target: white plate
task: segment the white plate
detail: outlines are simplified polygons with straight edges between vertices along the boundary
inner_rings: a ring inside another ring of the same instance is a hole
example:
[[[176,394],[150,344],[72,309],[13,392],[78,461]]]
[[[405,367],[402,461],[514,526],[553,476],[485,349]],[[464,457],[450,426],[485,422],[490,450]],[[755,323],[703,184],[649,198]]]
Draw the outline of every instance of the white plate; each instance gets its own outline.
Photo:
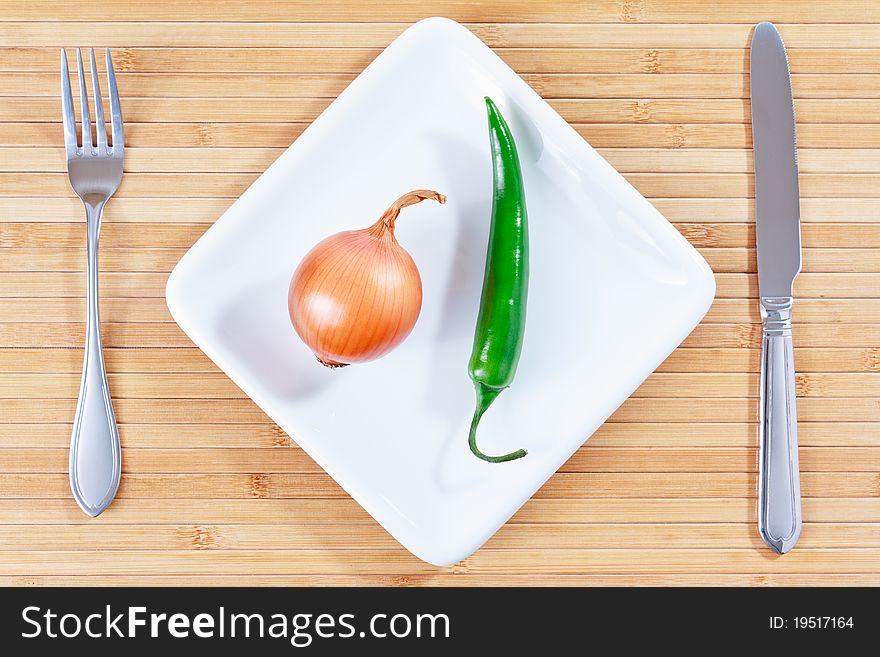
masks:
[[[708,309],[714,295],[714,276],[698,252],[540,97],[475,36],[453,21],[434,18],[415,24],[389,46],[201,238],[175,267],[167,285],[167,302],[176,321],[200,348],[394,537],[417,556],[438,566],[453,563],[474,552],[542,485],[692,330]],[[290,275],[306,252],[321,239],[340,230],[367,227],[401,194],[414,188],[433,188],[449,196],[445,206],[427,202],[403,211],[396,234],[419,266],[424,286],[423,310],[412,334],[398,349],[378,361],[337,370],[322,368],[292,329],[286,308]],[[487,94],[494,99],[512,127],[522,161],[530,223],[531,272],[527,328],[517,378],[487,412],[477,436],[486,454],[528,448],[528,457],[505,464],[488,464],[472,457],[466,442],[475,396],[467,370],[480,294],[491,207],[492,177],[484,99]]]

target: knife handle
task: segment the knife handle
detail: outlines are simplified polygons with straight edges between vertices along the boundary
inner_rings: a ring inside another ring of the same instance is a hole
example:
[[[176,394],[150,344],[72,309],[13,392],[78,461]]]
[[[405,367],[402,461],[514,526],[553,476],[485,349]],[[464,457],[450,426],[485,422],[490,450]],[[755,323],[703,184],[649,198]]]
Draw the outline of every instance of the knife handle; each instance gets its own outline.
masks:
[[[792,549],[801,534],[802,523],[797,437],[796,397],[791,314],[793,301],[791,297],[774,298],[764,297],[760,300],[763,328],[760,394],[760,436],[758,514],[759,529],[763,539],[776,552],[783,554]]]

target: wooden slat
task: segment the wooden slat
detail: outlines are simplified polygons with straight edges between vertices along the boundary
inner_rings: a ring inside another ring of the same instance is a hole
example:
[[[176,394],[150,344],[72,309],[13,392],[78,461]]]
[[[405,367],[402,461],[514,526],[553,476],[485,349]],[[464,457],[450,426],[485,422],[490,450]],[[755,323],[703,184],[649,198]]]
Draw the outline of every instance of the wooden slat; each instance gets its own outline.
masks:
[[[748,98],[701,98],[696,91],[690,96],[678,98],[654,97],[651,93],[641,97],[624,96],[619,98],[573,97],[554,98],[548,95],[549,103],[569,121],[588,124],[605,123],[636,124],[750,124],[751,107]],[[817,124],[876,124],[879,116],[876,104],[864,99],[846,99],[796,98],[795,103],[796,118],[803,125],[810,125],[814,131]],[[803,146],[811,143],[800,141]]]
[[[44,298],[8,298],[0,298],[0,322],[49,323],[81,323],[85,315],[85,299],[80,297]],[[876,299],[803,299],[798,302],[797,317],[800,324],[831,324],[865,322],[872,324],[880,324],[880,302]],[[172,318],[163,299],[155,298],[140,298],[136,299],[115,297],[102,300],[102,320],[114,323],[128,322],[171,322]],[[750,299],[716,299],[704,320],[705,324],[735,324],[760,322],[758,304]],[[74,261],[69,269],[75,269],[81,258],[72,255],[65,259]]]
[[[627,173],[623,175],[645,196],[670,198],[681,197],[696,197],[700,198],[713,197],[742,197],[749,198],[754,196],[754,174],[705,173]],[[880,176],[873,174],[804,174],[799,175],[801,195],[806,198],[823,198],[839,196],[854,197],[875,197],[880,194],[874,186],[880,183]]]
[[[0,297],[83,297],[85,290],[85,278],[78,272],[56,271],[0,272]],[[829,273],[823,274],[805,273],[796,278],[795,294],[804,298],[871,298],[880,281],[880,273]],[[108,297],[163,297],[167,275],[163,272],[120,272],[108,271],[101,278],[102,294]],[[715,275],[717,289],[716,293],[719,298],[757,298],[757,278],[756,274],[736,273],[719,273]],[[47,224],[28,224],[28,233],[33,227]],[[197,227],[193,232],[201,232]]]
[[[208,224],[174,223],[159,223],[110,222],[102,226],[100,245],[103,249],[130,248],[168,248],[187,249],[209,228]],[[43,247],[64,248],[82,248],[84,239],[85,223],[81,220],[77,222],[54,223],[46,222],[18,223],[0,223],[0,247],[14,247],[37,248]],[[871,233],[873,229],[869,228],[864,232]]]
[[[358,73],[381,52],[380,48],[339,47],[328,49],[297,47],[225,48],[127,47],[113,52],[115,70],[145,73],[230,73],[243,72],[266,73]],[[531,47],[509,48],[496,46],[495,51],[514,69],[522,73],[743,73],[748,54],[741,48],[634,48],[629,49],[586,47],[571,48]],[[830,73],[876,73],[880,49],[818,48],[788,48],[791,73],[825,74]],[[5,47],[0,44],[0,71],[57,73],[58,63],[55,53],[39,47]]]
[[[238,196],[253,183],[257,176],[252,174],[179,173],[133,174],[125,176],[116,194],[121,197],[135,197],[142,198],[152,196],[175,198],[181,196],[203,198],[234,198]],[[20,173],[0,173],[0,195],[9,196],[32,196],[40,194],[47,196],[69,196],[70,192],[68,176],[61,173],[50,173],[40,174],[39,181],[36,177]],[[190,188],[188,194],[184,194],[183,179],[189,180]]]
[[[799,324],[853,323],[862,322],[876,323],[880,318],[880,304],[877,299],[803,299],[798,301],[797,320]],[[761,321],[758,304],[750,299],[716,299],[703,321],[707,324],[731,324],[743,322],[757,323]]]
[[[119,399],[115,405],[116,413],[120,421],[138,423],[168,423],[179,424],[206,422],[267,422],[268,419],[254,403],[245,399]],[[696,403],[691,399],[645,398],[630,398],[610,417],[609,422],[687,422],[757,422],[757,404],[746,398],[725,398],[706,400]],[[880,421],[880,404],[875,398],[808,398],[802,399],[798,406],[799,420],[806,422],[830,422],[844,415],[849,421],[862,422]],[[44,399],[37,405],[27,399],[0,399],[0,417],[14,418],[17,423],[66,422],[73,415],[75,399]]]
[[[352,73],[225,73],[221,76],[199,73],[155,73],[121,72],[117,75],[121,95],[131,103],[140,98],[168,97],[173,98],[334,98],[355,78]],[[700,73],[602,73],[592,74],[570,73],[524,73],[521,77],[545,98],[749,98],[748,75],[738,72],[707,75]],[[794,98],[844,98],[868,99],[880,97],[880,75],[867,73],[850,73],[844,76],[817,74],[791,74]],[[18,97],[57,96],[58,73],[20,72],[3,73],[6,86],[0,92],[0,97]]]
[[[139,223],[123,221],[102,226],[101,245],[103,249],[128,248],[189,248],[210,226],[205,224],[175,223]],[[84,222],[46,222],[0,223],[0,247],[48,247],[81,248],[83,243]],[[823,248],[833,243],[836,248],[880,248],[880,223],[841,224],[837,223],[816,223],[802,225],[802,241],[804,249]],[[752,246],[755,242],[754,224],[738,223],[705,223],[686,222],[675,224],[678,230],[698,248],[741,248],[745,245]]]
[[[712,223],[739,223],[755,221],[755,205],[752,199],[729,198],[723,199],[699,199],[656,198],[651,201],[669,220],[679,223],[685,223],[710,219]],[[800,203],[802,224],[809,223],[837,222],[842,223],[876,223],[880,214],[880,203],[877,199],[863,198],[835,199],[825,198],[803,198]],[[745,245],[750,247],[754,244],[750,242]],[[742,242],[738,247],[743,248]]]
[[[857,582],[876,555],[876,550],[802,549],[795,558],[773,562],[781,573],[800,577],[782,578],[764,576],[766,561],[753,550],[686,549],[666,555],[648,551],[652,556],[627,567],[641,552],[637,549],[584,549],[532,551],[486,549],[463,564],[467,576],[454,575],[451,568],[438,570],[393,551],[382,550],[371,554],[350,550],[341,550],[324,553],[327,571],[315,569],[322,555],[321,550],[265,550],[253,555],[238,551],[222,551],[218,550],[157,552],[140,550],[99,553],[100,557],[89,561],[88,572],[105,576],[105,580],[127,581],[127,576],[134,575],[134,582],[145,576],[174,570],[178,576],[200,576],[205,579],[217,569],[239,577],[256,575],[253,581],[266,581],[258,576],[287,575],[292,572],[316,575],[344,575],[343,581],[407,583],[411,577],[416,582],[431,583],[444,571],[462,583],[473,575],[517,573],[575,575],[586,569],[612,575],[624,568],[636,573],[651,572],[674,574],[693,572],[724,573],[725,564],[755,576],[751,583],[814,581],[805,575],[821,575],[814,580],[822,582],[821,573],[831,570],[851,577],[840,581]],[[27,580],[22,573],[39,572],[34,581],[73,581],[76,557],[81,556],[81,551],[38,551],[34,552],[10,551],[4,554],[8,561],[3,568],[5,576],[18,575],[17,581]],[[536,555],[546,553],[546,561],[530,568],[525,558],[534,561]],[[352,575],[370,575],[385,574],[387,578],[357,578]],[[494,581],[476,577],[475,582]],[[593,581],[582,577],[573,582]],[[407,577],[390,576],[403,572]],[[319,582],[322,578],[315,577],[310,581]],[[666,582],[677,581],[667,577]]]
[[[744,74],[685,74],[639,73],[633,74],[528,74],[521,75],[533,88],[546,98],[624,98],[639,97],[662,98],[749,98],[749,77]],[[875,74],[851,74],[841,76],[814,74],[791,74],[794,98],[876,98],[880,94],[879,77]]]
[[[12,272],[31,271],[85,271],[86,259],[85,249],[72,247],[64,248],[43,247],[25,248],[8,248],[3,250],[3,257],[0,261],[0,271]],[[147,247],[142,249],[132,248],[105,249],[100,256],[100,266],[102,271],[127,272],[158,272],[169,273],[187,250],[180,248],[155,248]],[[35,301],[33,298],[21,301]],[[5,316],[0,311],[0,318]]]
[[[17,323],[0,323],[0,347],[78,347],[84,343],[84,328],[81,324],[36,322],[21,322]],[[155,323],[105,322],[103,340],[106,347],[135,348],[164,346],[171,348],[191,347],[193,342],[174,324],[169,322]],[[864,325],[842,325],[805,324],[795,332],[794,347],[833,347],[862,346],[871,348],[880,341],[880,324]],[[760,324],[705,324],[696,328],[684,341],[684,347],[712,348],[716,347],[739,348],[760,346]]]
[[[185,170],[202,173],[261,173],[283,152],[283,148],[235,148],[216,147],[212,148],[129,148],[125,155],[125,171],[132,173],[165,173]],[[606,148],[598,150],[617,170],[626,173],[654,172],[711,173],[749,173],[753,171],[753,160],[751,151],[744,149],[666,149]],[[804,173],[880,172],[880,149],[801,149],[798,154],[799,170]],[[63,148],[50,148],[0,147],[0,172],[66,172],[66,161]]]
[[[279,450],[241,448],[233,450],[203,448],[195,450],[174,447],[170,449],[123,448],[123,473],[254,473],[247,485],[250,497],[268,497],[263,473],[316,473],[322,470],[298,447]],[[581,449],[561,468],[560,472],[754,472],[758,468],[755,449],[618,448],[592,445]],[[800,450],[800,467],[803,472],[874,472],[880,469],[880,447],[805,447]],[[22,448],[0,449],[0,473],[67,473],[67,449]],[[228,497],[218,488],[217,497]]]
[[[209,224],[219,217],[235,199],[185,198],[181,199],[153,198],[147,203],[138,198],[114,198],[105,211],[103,226],[112,223],[163,223],[174,217],[175,222],[184,223]],[[670,221],[681,223],[705,222],[708,218],[713,223],[754,223],[754,200],[735,198],[656,198],[650,200]],[[39,198],[37,203],[34,197],[0,197],[0,223],[50,223],[67,222],[82,223],[84,219],[81,201],[74,197]],[[801,223],[877,223],[880,216],[880,198],[803,198],[801,202]]]
[[[276,147],[260,148],[219,148],[126,148],[124,159],[125,172],[156,173],[181,171],[200,172],[262,173],[285,149]],[[63,148],[37,148],[9,147],[0,149],[0,171],[17,172],[66,172],[66,159]]]
[[[223,373],[173,374],[120,374],[110,373],[108,378],[114,398],[159,399],[171,397],[205,399],[245,398],[244,393]],[[633,397],[709,398],[740,397],[756,397],[758,393],[757,374],[711,373],[688,374],[684,373],[655,373],[633,393]],[[796,382],[798,397],[880,397],[880,372],[865,373],[798,373]],[[0,398],[75,398],[79,393],[80,378],[77,373],[61,374],[5,374],[0,383]]]
[[[177,348],[170,352],[161,348],[118,349],[110,347],[105,349],[105,359],[108,370],[113,373],[151,372],[160,373],[193,372],[217,372],[216,367],[196,348]],[[758,372],[760,350],[754,348],[679,348],[658,368],[658,372]],[[798,372],[880,372],[880,348],[828,348],[806,347],[797,350]],[[63,349],[23,348],[0,348],[0,364],[5,372],[16,373],[77,372],[82,365],[82,350],[77,348]]]
[[[119,498],[156,499],[323,498],[343,498],[347,494],[327,475],[322,473],[196,474],[164,474],[128,473],[117,494]],[[535,495],[538,499],[599,498],[621,498],[655,496],[669,498],[705,498],[752,497],[758,483],[755,472],[711,472],[707,473],[645,472],[616,472],[559,473]],[[876,474],[868,472],[803,472],[801,494],[805,497],[872,497],[878,495]],[[69,481],[66,473],[15,473],[4,475],[0,483],[0,497],[14,499],[26,498],[63,499],[69,495]],[[880,536],[876,536],[875,543],[880,547]],[[0,549],[6,544],[0,539]]]
[[[178,347],[191,347],[193,343],[174,323],[110,323],[102,323],[102,332],[103,344],[109,347],[131,348],[154,347],[164,347],[168,349]],[[40,322],[34,323],[0,324],[0,346],[9,347],[78,347],[85,343],[85,330],[82,324],[52,324]]]
[[[835,347],[861,346],[872,347],[880,341],[880,325],[833,325],[807,324],[799,327],[794,342],[796,347]],[[761,324],[704,324],[695,329],[683,344],[689,347],[761,347]]]
[[[103,338],[105,346],[125,348],[164,347],[171,349],[191,347],[193,342],[174,324],[169,322],[155,323],[105,322]],[[85,336],[82,324],[34,322],[0,323],[0,347],[78,347],[84,343]],[[861,346],[871,349],[880,339],[880,328],[875,324],[837,325],[807,324],[796,330],[794,342],[796,347],[833,347],[844,348]],[[684,346],[690,348],[759,348],[761,343],[761,324],[705,324],[696,328],[684,341]]]
[[[656,552],[632,549],[596,550],[585,548],[553,551],[523,550],[511,550],[493,554],[489,551],[479,552],[466,561],[471,572],[493,571],[502,572],[578,572],[588,567],[593,572],[618,572],[626,559],[638,558],[630,567],[633,572],[684,572],[695,569],[704,569],[709,572],[723,572],[730,569],[739,572],[764,573],[767,568],[765,555],[756,550],[709,550],[689,549],[673,550],[671,554],[660,554]],[[774,570],[779,572],[800,573],[835,571],[857,573],[869,568],[880,555],[880,550],[873,549],[845,550],[831,549],[815,550],[803,549],[792,551],[793,559],[774,561]],[[534,560],[540,554],[543,563],[536,566]],[[52,563],[48,558],[40,561]],[[229,565],[234,568],[234,559]],[[113,567],[107,564],[108,571]]]
[[[869,573],[829,573],[766,574],[724,573],[702,574],[695,573],[626,575],[616,574],[547,574],[537,577],[533,574],[501,574],[467,573],[457,571],[411,574],[304,575],[288,573],[281,575],[248,575],[245,579],[237,575],[189,575],[184,578],[178,575],[143,575],[139,574],[89,575],[14,575],[0,576],[0,585],[20,587],[59,586],[93,587],[124,586],[145,587],[180,586],[183,579],[191,586],[243,586],[276,587],[309,586],[336,587],[369,586],[405,587],[428,586],[434,587],[497,586],[523,587],[534,586],[537,580],[546,586],[565,587],[617,587],[722,586],[759,587],[782,586],[878,586],[880,577]]]
[[[227,132],[234,123],[249,122],[253,123],[277,121],[279,116],[286,116],[292,121],[311,121],[331,102],[329,97],[302,98],[279,95],[243,98],[239,96],[226,97],[218,90],[195,98],[126,97],[122,99],[122,110],[134,130],[131,143],[146,146],[177,142],[189,137],[181,129],[168,128],[165,137],[176,134],[179,138],[169,142],[159,139],[149,142],[149,138],[158,128],[139,125],[145,122],[212,122],[226,125]],[[570,122],[578,124],[688,124],[699,126],[706,124],[734,124],[734,128],[750,122],[751,109],[747,98],[654,97],[653,92],[638,96],[630,89],[629,95],[605,97],[554,96],[550,93],[544,94],[551,106]],[[806,141],[799,135],[800,144],[810,148],[834,148],[816,142],[819,138],[847,128],[846,124],[876,125],[880,120],[876,102],[872,99],[850,98],[795,98],[795,110],[801,133],[806,132]],[[57,142],[48,139],[58,130],[47,131],[58,119],[58,99],[48,96],[5,97],[0,113],[0,121],[4,121],[1,144],[22,145],[25,137],[11,133],[10,122],[34,124],[28,131],[42,137],[41,144],[48,147]],[[202,135],[189,136],[190,140],[201,138],[203,146],[208,138],[204,130]],[[156,78],[155,85],[165,80],[160,74],[149,74]],[[731,134],[748,136],[741,127]],[[849,146],[863,147],[863,142]]]
[[[683,421],[730,422],[757,421],[757,404],[752,400],[743,398],[731,399],[721,399],[696,403],[692,400],[678,399],[643,399],[633,398],[623,404],[609,421],[627,422],[632,421]],[[843,416],[852,421],[877,421],[880,417],[880,403],[875,399],[857,399],[803,398],[798,405],[798,417],[801,422],[822,421],[833,421]]]
[[[5,551],[0,570],[4,575],[21,575],[31,573],[57,575],[81,573],[85,570],[98,574],[160,574],[171,571],[184,575],[208,575],[219,570],[233,574],[281,574],[289,572],[320,574],[423,572],[435,572],[436,568],[394,549],[373,551],[339,550],[328,553],[318,550],[267,550],[258,552],[209,550],[195,551],[166,550],[162,552],[143,550],[92,553],[86,566],[78,564],[79,551]],[[763,573],[767,567],[765,556],[753,549],[686,549],[657,552],[637,549],[582,549],[561,550],[484,550],[467,559],[464,566],[471,572],[577,573],[588,567],[593,572],[617,572],[625,568],[634,573],[646,572],[675,573],[692,571],[719,572],[735,568],[736,572]],[[821,573],[830,570],[842,573],[862,573],[880,556],[880,550],[873,548],[854,550],[830,549],[819,550],[802,548],[787,559],[774,562],[776,571],[787,573]]]
[[[701,447],[752,448],[757,445],[757,422],[649,422],[608,423],[599,428],[590,439],[589,446],[632,447],[697,448]],[[120,429],[123,445],[136,448],[181,448],[192,449],[225,447],[230,448],[275,448],[291,446],[291,439],[273,423],[212,423],[208,417],[203,422],[182,424],[122,423]],[[799,444],[806,447],[880,447],[880,433],[873,424],[866,422],[831,422],[803,422],[799,428]],[[72,417],[58,423],[30,423],[0,424],[0,437],[5,448],[32,447],[68,448]]]
[[[169,352],[160,348],[119,349],[105,348],[105,360],[109,372],[153,372],[164,373],[187,372],[217,372],[216,368],[197,348],[179,348]],[[679,348],[657,369],[661,372],[758,372],[760,350],[753,348]],[[880,372],[880,348],[825,348],[807,347],[797,350],[798,370],[802,372]],[[78,349],[16,348],[0,348],[0,365],[6,373],[76,372],[82,365],[82,351]]]
[[[834,249],[808,248],[802,250],[803,267],[802,271],[812,273],[844,273],[873,272],[878,269],[878,256],[874,249]],[[722,248],[702,248],[701,253],[716,273],[757,273],[756,252],[754,248],[720,247]],[[803,306],[799,306],[799,320],[804,322]],[[870,302],[865,305],[870,307]]]
[[[340,43],[352,48],[383,48],[409,26],[404,23],[375,22],[363,23],[332,22],[310,23],[283,22],[273,18],[271,22],[239,22],[203,21],[192,23],[163,20],[146,22],[109,21],[103,16],[88,23],[92,41],[117,49],[123,54],[134,47],[225,48],[336,48]],[[724,23],[705,23],[695,30],[691,25],[680,22],[644,24],[630,21],[624,24],[606,23],[505,23],[465,22],[466,26],[491,47],[540,48],[612,48],[624,51],[633,48],[669,48],[744,49],[748,47],[754,20],[740,24]],[[789,23],[778,25],[789,50],[806,49],[873,49],[880,43],[880,24],[862,23],[855,28],[851,25]],[[76,45],[82,41],[82,27],[77,21],[44,20],[0,21],[0,47],[56,47],[60,43]]]
[[[37,323],[46,322],[51,323],[60,322],[83,323],[86,311],[85,298],[79,297],[66,297],[64,298],[0,298],[0,322],[5,323],[14,322]],[[101,320],[112,323],[135,322],[169,322],[173,321],[163,298],[107,298],[101,300]]]
[[[176,197],[182,194],[185,179],[192,185],[190,195],[199,198],[235,198],[251,185],[256,177],[254,173],[133,173],[124,178],[118,192],[121,197]],[[750,197],[754,195],[753,174],[705,173],[628,173],[624,176],[647,197],[677,198]],[[880,174],[805,174],[800,175],[801,193],[805,198],[876,198],[880,197]],[[50,196],[69,196],[69,182],[65,173],[41,173],[38,179],[24,172],[0,173],[0,196],[34,196],[40,193]]]
[[[750,130],[748,125],[710,122],[702,123],[676,123],[631,125],[616,123],[585,123],[583,118],[573,126],[591,145],[597,148],[629,146],[643,148],[748,148],[752,147]],[[844,148],[847,144],[861,148],[876,148],[880,143],[880,126],[851,124],[799,124],[797,128],[798,144],[806,148]],[[557,108],[567,120],[574,122],[574,118],[563,108]]]
[[[851,224],[817,223],[801,226],[802,244],[803,248],[821,248],[832,244],[837,248],[880,248],[880,224]],[[755,244],[755,235],[754,224],[720,223],[676,223],[679,231],[693,244],[698,247],[727,247],[732,248]]]
[[[217,368],[201,351],[194,347],[175,349],[171,352],[164,348],[144,348],[130,350],[105,347],[104,352],[106,369],[110,372],[218,372]],[[36,373],[77,371],[81,368],[83,357],[82,348],[62,349],[49,349],[44,348],[0,348],[0,367],[5,372],[25,372]]]
[[[461,3],[454,0],[433,0],[429,14],[442,15],[463,22],[477,18],[488,22],[575,23],[621,23],[630,22],[663,23],[689,22],[696,23],[754,23],[756,14],[763,15],[769,20],[782,23],[872,23],[880,21],[880,9],[867,2],[834,3],[818,0],[804,0],[793,4],[784,0],[721,0],[710,5],[683,0],[670,0],[654,3],[620,3],[616,0],[595,0],[587,4],[576,0],[564,0],[554,3],[532,3],[525,0]],[[226,21],[285,21],[321,22],[332,21],[361,22],[384,21],[410,23],[425,16],[424,3],[413,0],[390,0],[380,5],[368,7],[342,0],[327,0],[317,5],[310,3],[284,3],[281,7],[270,3],[238,3],[233,0],[220,0],[214,4],[215,10]],[[49,0],[33,0],[24,4],[16,4],[7,11],[9,20],[45,20],[48,15],[57,20],[104,20],[108,14],[119,20],[143,21],[164,20],[173,15],[177,21],[202,21],[206,16],[198,5],[181,6],[172,0],[155,0],[148,4],[133,5],[122,0],[109,0],[100,8],[82,0],[67,3],[61,8]]]
[[[598,150],[617,170],[625,173],[638,172],[730,173],[751,173],[754,169],[752,151],[744,149],[652,149],[614,148]],[[862,173],[880,170],[880,149],[799,149],[798,154],[798,165],[800,173],[841,173],[845,172]]]
[[[85,296],[85,277],[77,272],[38,272],[0,272],[0,296],[6,297]],[[102,296],[113,297],[163,297],[165,283],[168,276],[164,273],[108,272],[101,277],[100,283]]]
[[[0,525],[24,525],[32,527],[62,523],[69,526],[85,525],[95,527],[110,525],[225,524],[253,525],[268,524],[302,526],[344,523],[374,522],[366,512],[350,498],[251,499],[234,500],[179,500],[171,506],[167,500],[119,499],[96,520],[86,517],[72,499],[0,499]],[[678,523],[696,525],[711,523],[747,523],[753,528],[756,521],[755,499],[737,498],[651,498],[624,499],[531,499],[509,521],[510,525],[529,524],[572,524],[619,523],[624,517],[627,524]],[[880,498],[804,498],[804,517],[810,522],[842,524],[880,522]]]
[[[85,248],[44,246],[46,247],[8,247],[2,252],[3,257],[0,261],[0,271],[85,271]],[[100,265],[102,271],[125,272],[170,272],[185,252],[184,248],[130,247],[113,247],[102,250]],[[808,248],[803,250],[803,273],[874,273],[878,267],[878,259],[874,249],[830,249]],[[716,273],[755,273],[757,269],[755,248],[705,247],[700,252]],[[843,299],[821,301],[821,316],[828,319],[814,319],[810,309],[818,307],[811,299],[798,306],[798,320],[803,321],[835,321],[844,308],[851,309],[851,301]],[[873,321],[874,299],[863,301],[857,315],[853,314],[852,320]],[[70,228],[71,242],[76,239],[77,228]],[[739,315],[740,319],[749,313],[744,312]]]
[[[140,525],[91,527],[54,525],[45,528],[48,535],[27,543],[28,537],[17,527],[0,527],[0,552],[29,549],[34,551],[75,550],[89,551],[97,549],[110,551],[141,550],[247,550],[336,549],[389,550],[395,547],[395,541],[376,524],[361,523],[349,529],[331,525],[318,525],[311,531],[288,525],[260,525],[253,527],[234,525],[195,526],[179,525],[146,526]],[[667,524],[630,526],[623,524],[567,525],[511,525],[504,528],[486,544],[489,550],[509,549],[518,550],[533,547],[548,549],[590,548],[613,549],[623,544],[644,549],[669,548],[758,548],[759,537],[740,524],[699,525]],[[869,524],[809,523],[799,546],[808,549],[823,548],[878,547],[878,537]]]
[[[172,144],[176,147],[200,147],[216,145],[230,147],[288,147],[302,132],[308,122],[329,104],[324,100],[298,100],[262,102],[258,99],[142,99],[132,108],[124,108],[126,119],[126,144],[135,147],[152,147],[158,144]],[[554,100],[553,105],[593,147],[751,149],[751,133],[748,125],[740,123],[719,123],[715,120],[665,123],[635,122],[631,120],[602,121],[578,108]],[[58,144],[58,100],[48,99],[7,99],[0,103],[0,146],[53,146]],[[846,123],[798,124],[798,142],[801,148],[880,148],[880,124],[859,122],[859,117],[846,117]],[[287,117],[288,122],[278,123],[278,116]],[[628,103],[632,114],[633,103]]]
[[[710,347],[702,349],[681,348],[672,353],[668,359],[658,367],[658,371],[684,372],[759,371],[759,349]],[[835,372],[880,371],[880,348],[823,348],[809,347],[799,349],[797,353],[797,369],[801,372]]]
[[[102,238],[112,223],[165,223],[172,217],[179,223],[211,224],[232,204],[233,199],[212,199],[196,198],[174,199],[152,199],[146,204],[143,199],[114,199],[106,208],[102,221]],[[84,212],[82,204],[78,198],[72,196],[65,198],[40,198],[38,203],[34,198],[20,197],[0,197],[0,223],[49,223],[70,222],[84,224]],[[186,248],[176,245],[168,248]],[[102,239],[101,248],[105,246]]]
[[[215,97],[222,98],[284,98],[333,99],[355,78],[353,74],[330,73],[326,74],[260,74],[228,73],[220,77],[196,73],[140,73],[119,71],[117,77],[121,98],[126,98],[130,104],[136,98],[172,97],[183,98]],[[6,96],[17,97],[42,96],[57,97],[58,73],[29,73],[7,72],[2,75],[7,85],[0,93],[0,97]]]

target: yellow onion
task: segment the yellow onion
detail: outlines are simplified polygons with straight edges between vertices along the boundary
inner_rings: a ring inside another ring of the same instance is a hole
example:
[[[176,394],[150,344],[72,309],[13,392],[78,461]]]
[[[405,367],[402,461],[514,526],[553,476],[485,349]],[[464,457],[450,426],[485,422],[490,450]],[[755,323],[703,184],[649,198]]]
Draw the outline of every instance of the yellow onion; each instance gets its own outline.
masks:
[[[398,198],[373,225],[365,229],[341,232],[324,239],[308,252],[293,274],[288,295],[288,304],[291,321],[298,335],[324,366],[335,367],[370,361],[385,355],[401,343],[411,332],[421,311],[422,287],[419,272],[411,256],[397,241],[394,234],[395,222],[402,208],[430,199],[445,204],[446,196],[431,190],[415,190]]]

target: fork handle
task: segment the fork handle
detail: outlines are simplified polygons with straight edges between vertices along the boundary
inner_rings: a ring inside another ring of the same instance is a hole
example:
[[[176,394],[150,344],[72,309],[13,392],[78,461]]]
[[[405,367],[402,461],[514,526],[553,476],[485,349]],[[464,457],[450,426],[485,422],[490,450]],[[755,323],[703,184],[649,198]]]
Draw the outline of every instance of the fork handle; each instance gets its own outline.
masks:
[[[802,525],[798,454],[795,376],[792,334],[792,297],[770,298],[761,298],[761,311],[763,322],[760,404],[760,432],[758,518],[760,532],[766,544],[781,555],[793,548],[799,537]]]
[[[86,338],[82,377],[71,440],[69,470],[71,490],[80,508],[90,516],[95,517],[108,507],[118,490],[121,473],[121,450],[118,430],[111,401],[104,363],[100,326],[98,294],[98,239],[104,202],[93,204],[86,201],[87,223],[87,305]]]

